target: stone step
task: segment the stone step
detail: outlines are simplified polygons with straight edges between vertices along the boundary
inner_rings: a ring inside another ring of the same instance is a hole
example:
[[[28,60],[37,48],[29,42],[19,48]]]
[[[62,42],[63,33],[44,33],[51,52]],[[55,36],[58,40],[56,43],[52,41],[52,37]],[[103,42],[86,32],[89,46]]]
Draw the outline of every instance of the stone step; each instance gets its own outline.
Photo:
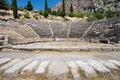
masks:
[[[46,70],[46,69],[50,62],[48,61],[44,61],[42,62],[41,62],[35,72],[35,74],[44,74]]]
[[[66,63],[63,61],[55,61],[51,63],[49,67],[49,70],[47,76],[49,78],[52,80],[55,76],[56,78],[54,79],[59,80],[68,80],[67,75],[68,77],[69,70]]]
[[[96,76],[96,72],[95,71],[87,62],[85,62],[78,60],[80,61],[75,61],[82,71],[83,70],[85,73],[86,77],[95,77]]]
[[[120,67],[120,61],[114,60],[108,60],[111,62],[115,64]]]
[[[73,76],[74,80],[81,80],[80,75],[78,72],[79,68],[74,61],[68,61],[67,63],[68,67],[72,68],[70,69]]]
[[[103,76],[107,75],[114,76],[112,75],[111,75],[113,70],[118,70],[118,73],[120,69],[119,66],[120,62],[116,60],[90,60],[86,61],[86,62],[81,60],[73,61],[63,61],[65,60],[61,61],[57,60],[58,61],[46,61],[38,62],[41,60],[37,59],[39,60],[26,59],[22,60],[23,59],[14,59],[9,62],[1,66],[0,67],[0,73],[3,73],[3,76],[6,78],[16,77],[19,76],[16,74],[20,73],[22,74],[18,74],[21,75],[23,75],[27,73],[32,73],[38,76],[43,78],[47,78],[51,80],[55,80],[53,79],[60,80],[67,80],[73,78],[73,80],[81,80],[85,77],[86,78],[91,78],[103,75]],[[102,75],[97,75],[97,73],[98,72]],[[85,76],[80,74],[83,74],[84,72]],[[5,59],[4,57],[3,59]],[[35,70],[35,74],[34,72]]]
[[[27,65],[33,60],[31,59],[27,59],[23,60],[10,68],[5,71],[4,74],[5,77],[13,77],[17,75],[17,74],[20,70],[21,69]]]
[[[13,60],[10,58],[3,58],[1,59],[0,60],[0,65],[1,65],[5,63],[11,61],[9,60]]]
[[[110,69],[118,70],[119,68],[113,63],[109,61],[100,61],[101,63]]]
[[[21,74],[27,73],[31,72],[36,69],[39,63],[39,62],[40,61],[36,60],[32,62],[26,66],[21,70]]]
[[[10,62],[6,64],[1,67],[0,68],[0,73],[2,73],[6,70],[14,65],[16,65],[16,63],[17,63],[21,60],[19,59],[15,59]]]
[[[92,60],[87,62],[97,71],[101,74],[109,74],[107,73],[111,74],[111,71],[106,67],[99,61]]]

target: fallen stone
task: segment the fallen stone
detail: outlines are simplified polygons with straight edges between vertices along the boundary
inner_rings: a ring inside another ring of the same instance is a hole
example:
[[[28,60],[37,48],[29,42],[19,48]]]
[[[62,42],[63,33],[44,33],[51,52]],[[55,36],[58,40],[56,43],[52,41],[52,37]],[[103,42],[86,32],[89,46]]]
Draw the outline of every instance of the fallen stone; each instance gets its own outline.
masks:
[[[103,65],[100,61],[96,61],[92,60],[93,61],[89,61],[89,64],[96,70],[101,74],[109,74],[107,73],[111,74],[111,71]]]
[[[10,68],[5,71],[4,74],[5,77],[15,77],[19,71],[21,69],[31,62],[33,60],[31,59],[27,59],[23,60]]]
[[[63,61],[54,61],[56,62],[52,62],[52,63],[49,67],[49,69],[47,77],[53,79],[54,78],[58,80],[68,80],[67,75],[68,77],[69,70],[65,62]]]
[[[85,72],[86,77],[95,77],[96,75],[96,73],[94,69],[87,63],[79,60],[80,61],[75,61],[80,68],[81,69]]]
[[[21,74],[22,74],[26,73],[31,72],[37,68],[39,61],[35,60],[37,61],[34,61],[26,66],[21,70]]]
[[[3,58],[1,59],[0,60],[0,65],[1,65],[13,59],[9,58]]]
[[[102,65],[103,64],[110,69],[113,69],[118,70],[119,68],[113,63],[109,61],[101,61]]]
[[[44,74],[47,66],[49,65],[49,61],[45,61],[41,62],[35,72],[35,74]]]
[[[20,61],[20,59],[15,59],[10,62],[1,67],[0,68],[0,73],[2,73],[6,70],[14,65]]]
[[[120,67],[120,61],[114,60],[108,60],[111,62],[115,64]]]
[[[67,63],[68,67],[72,68],[71,69],[71,72],[73,76],[74,80],[82,80],[80,78],[80,74],[78,72],[79,68],[75,63],[74,61],[70,61],[68,62]]]

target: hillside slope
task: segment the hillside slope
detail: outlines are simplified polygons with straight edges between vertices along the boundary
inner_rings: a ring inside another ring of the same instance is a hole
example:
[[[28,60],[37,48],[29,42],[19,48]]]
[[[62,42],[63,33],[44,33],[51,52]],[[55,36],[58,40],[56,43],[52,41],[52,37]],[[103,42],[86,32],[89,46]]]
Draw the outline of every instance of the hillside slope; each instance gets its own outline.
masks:
[[[100,8],[104,8],[106,10],[110,9],[114,11],[115,10],[114,6],[115,4],[115,0],[65,0],[65,5],[66,3],[65,7],[66,5],[66,12],[69,12],[69,10],[72,3],[75,12],[82,11],[89,11],[89,8],[94,5],[96,9],[96,10]],[[52,9],[53,11],[57,11],[58,9],[62,9],[62,2],[59,2],[59,3],[55,5]],[[120,5],[120,1],[116,3],[118,3],[119,4],[118,7],[118,11],[120,11]]]

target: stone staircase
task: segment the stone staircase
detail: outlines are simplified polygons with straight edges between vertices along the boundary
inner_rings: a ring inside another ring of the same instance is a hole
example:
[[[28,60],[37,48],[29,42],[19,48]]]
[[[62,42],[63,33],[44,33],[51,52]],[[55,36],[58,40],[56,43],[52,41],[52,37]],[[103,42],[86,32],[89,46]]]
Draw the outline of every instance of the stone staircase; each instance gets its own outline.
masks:
[[[13,79],[15,80],[20,79],[20,80],[24,78],[25,79],[30,79],[49,80],[82,80],[94,79],[105,80],[113,79],[114,80],[119,80],[120,70],[120,61],[115,59],[111,59],[107,60],[98,59],[94,60],[95,59],[89,60],[85,60],[85,61],[80,59],[76,60],[69,61],[59,60],[54,61],[46,60],[41,61],[39,58],[30,58],[26,59],[8,58],[0,58],[0,68],[1,80],[6,79]]]

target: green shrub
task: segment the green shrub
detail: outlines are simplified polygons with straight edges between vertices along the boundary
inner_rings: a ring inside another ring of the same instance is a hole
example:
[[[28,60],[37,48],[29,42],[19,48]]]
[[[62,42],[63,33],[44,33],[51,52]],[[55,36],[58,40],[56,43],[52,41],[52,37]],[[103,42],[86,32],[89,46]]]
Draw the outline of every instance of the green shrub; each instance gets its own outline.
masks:
[[[92,14],[98,19],[103,19],[105,17],[105,13],[104,9],[100,9],[95,13]]]
[[[115,17],[116,16],[115,12],[108,10],[107,12],[106,10],[106,15],[107,19],[110,18]]]
[[[91,16],[91,13],[84,13],[84,16],[89,17]]]
[[[69,19],[68,18],[64,18],[64,21],[68,21]]]
[[[63,14],[62,11],[57,11],[57,16],[61,16],[61,18]]]
[[[37,15],[32,16],[37,20],[38,20],[38,19]]]
[[[22,7],[19,8],[20,11],[24,11],[26,9]]]
[[[68,16],[70,17],[74,17],[74,13],[69,13]]]
[[[91,15],[92,16],[88,17],[87,21],[90,22],[92,22],[97,20],[97,18]]]
[[[55,15],[56,17],[57,13],[56,11],[55,11],[51,11],[51,15]]]
[[[45,10],[44,13],[44,17],[47,18],[49,14],[48,15],[48,11]]]
[[[102,19],[106,16],[105,15],[99,12],[97,12],[93,14],[95,18],[96,17],[98,19]]]
[[[29,13],[28,11],[25,15],[24,13],[24,18],[30,19],[28,18],[30,18]]]
[[[117,17],[120,17],[120,12],[117,12]]]
[[[41,15],[44,15],[44,11],[39,11],[40,16]]]
[[[78,12],[80,13],[76,13],[75,16],[75,17],[82,18],[86,15],[82,12]]]

